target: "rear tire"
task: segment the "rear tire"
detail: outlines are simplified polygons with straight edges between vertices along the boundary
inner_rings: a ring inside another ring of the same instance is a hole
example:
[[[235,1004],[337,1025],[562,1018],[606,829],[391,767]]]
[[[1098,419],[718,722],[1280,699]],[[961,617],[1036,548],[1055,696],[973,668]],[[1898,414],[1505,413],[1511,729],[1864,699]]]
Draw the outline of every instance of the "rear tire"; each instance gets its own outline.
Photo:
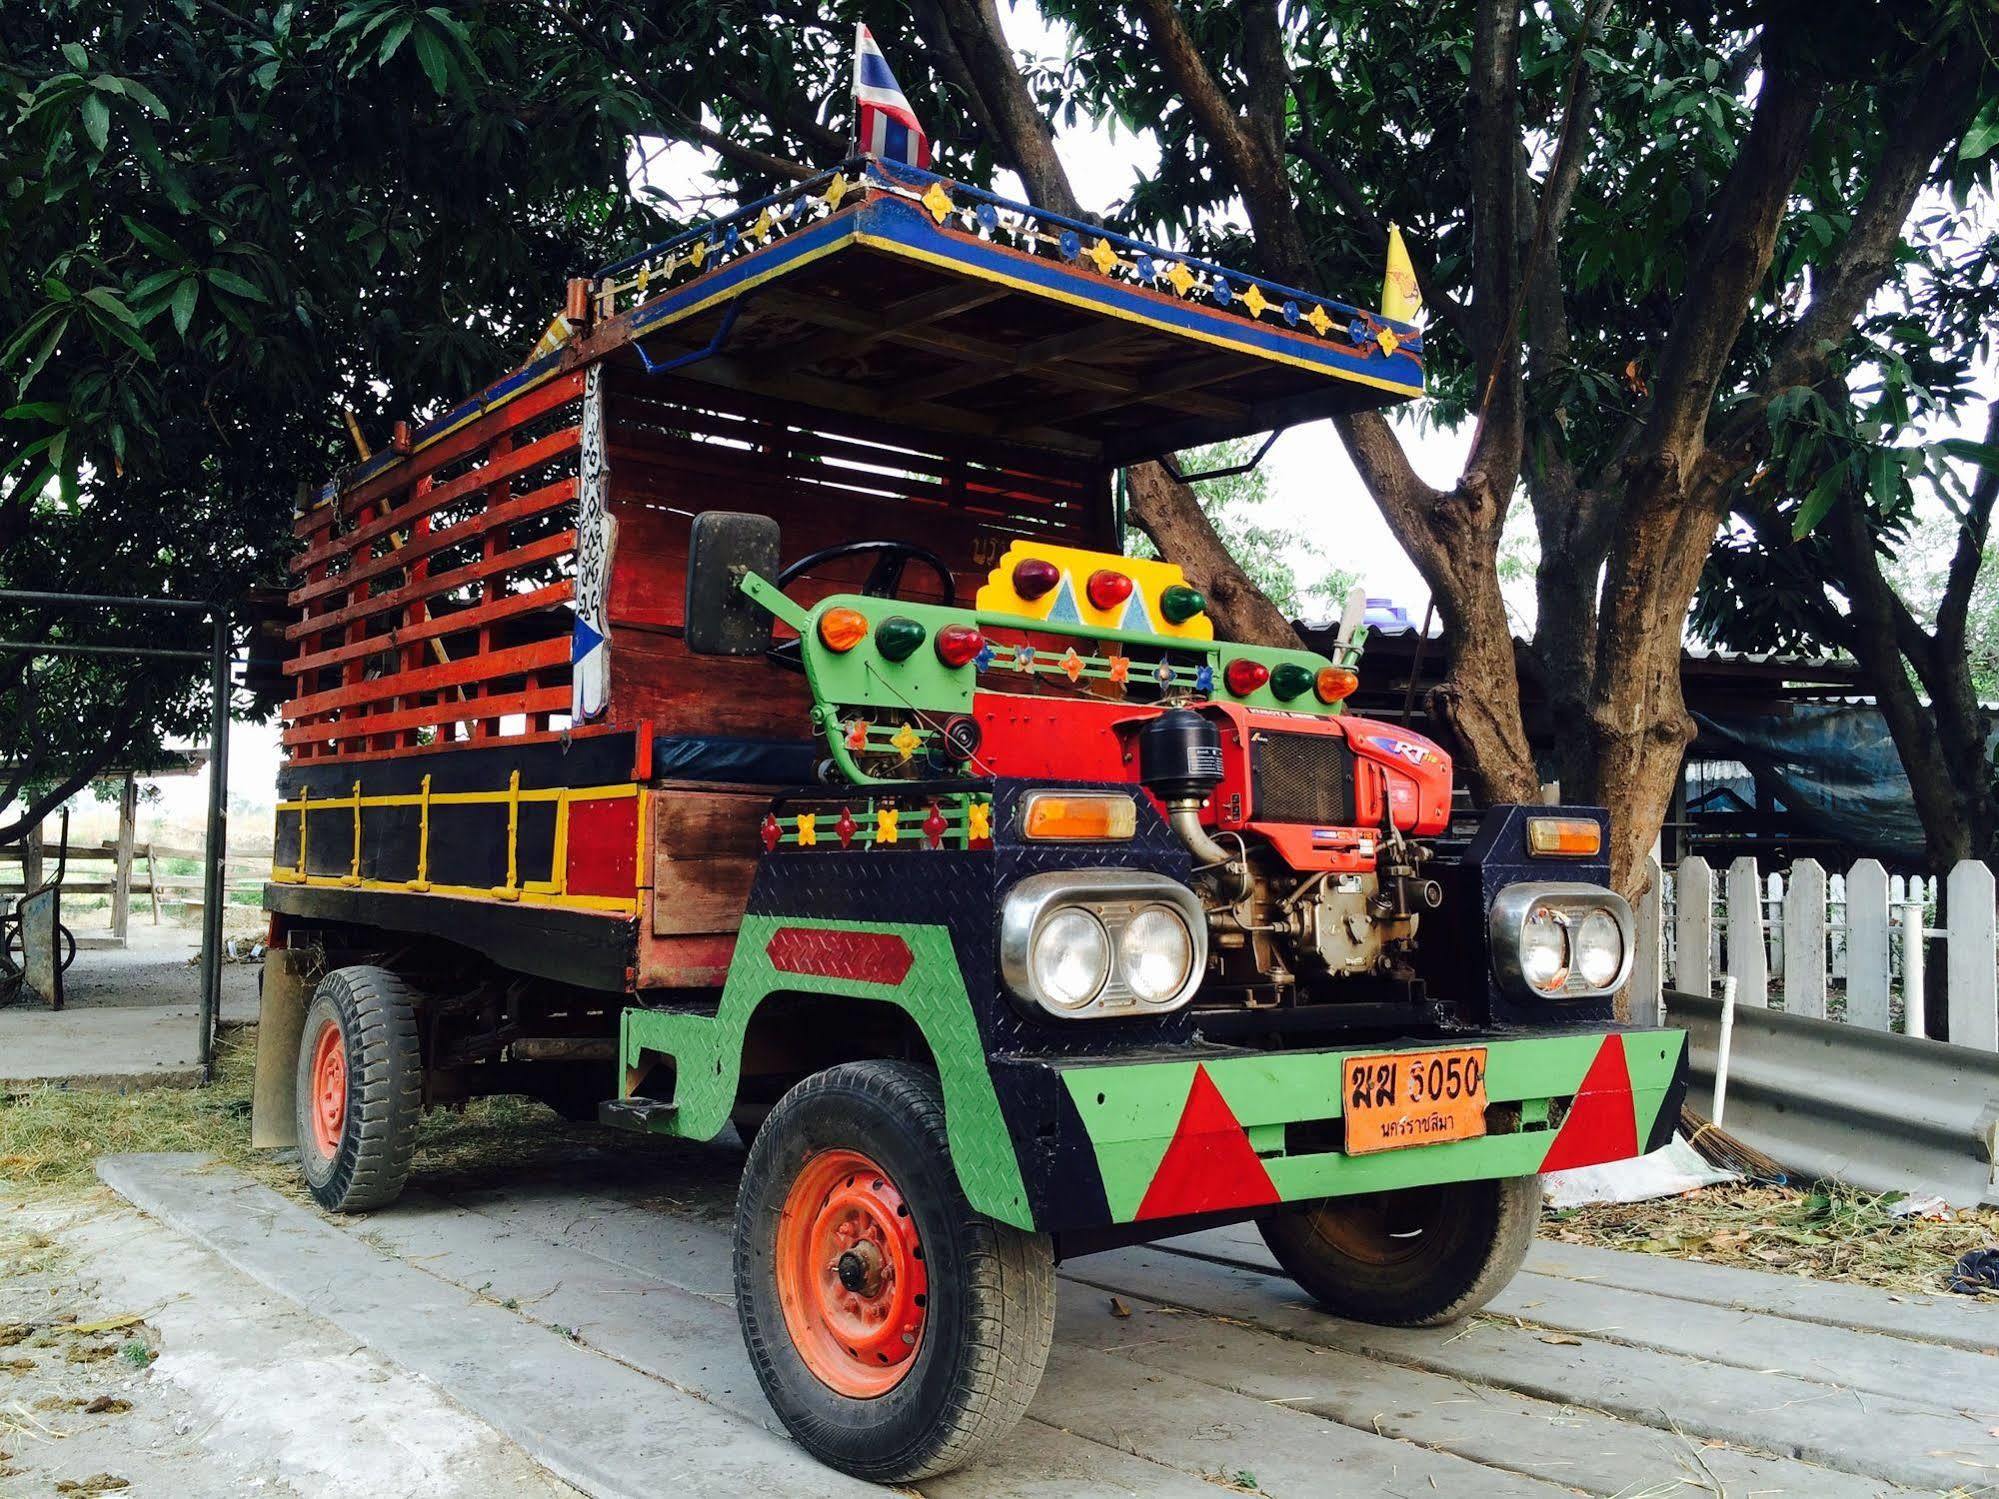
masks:
[[[1459,1320],[1480,1308],[1512,1280],[1534,1238],[1542,1197],[1539,1175],[1352,1195],[1286,1207],[1258,1222],[1264,1241],[1287,1273],[1330,1312],[1352,1320],[1390,1326],[1436,1326]]]
[[[991,1220],[969,1207],[951,1164],[941,1091],[935,1075],[907,1063],[879,1061],[841,1065],[810,1077],[788,1092],[755,1133],[738,1201],[734,1267],[739,1316],[751,1362],[773,1408],[798,1443],[828,1465],[869,1481],[904,1484],[973,1462],[1003,1440],[1023,1415],[1043,1373],[1052,1337],[1055,1291],[1050,1240]]]
[[[422,1102],[422,1072],[414,993],[397,975],[376,966],[353,966],[327,973],[314,992],[301,1036],[296,1085],[296,1127],[302,1174],[315,1199],[332,1212],[355,1212],[385,1206],[400,1195],[410,1171]]]

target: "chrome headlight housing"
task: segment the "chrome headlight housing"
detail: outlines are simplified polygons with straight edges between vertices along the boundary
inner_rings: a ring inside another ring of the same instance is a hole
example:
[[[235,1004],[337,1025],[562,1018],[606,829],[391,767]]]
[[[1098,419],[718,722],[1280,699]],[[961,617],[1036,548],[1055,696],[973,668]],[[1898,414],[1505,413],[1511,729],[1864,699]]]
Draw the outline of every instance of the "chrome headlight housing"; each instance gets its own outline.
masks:
[[[1060,1018],[1098,1018],[1165,1013],[1184,1005],[1198,988],[1206,963],[1206,924],[1200,902],[1187,887],[1163,875],[1143,871],[1111,869],[1042,873],[1022,879],[1007,893],[1000,914],[999,953],[1002,980],[1014,995]]]
[[[1635,953],[1632,916],[1627,902],[1619,894],[1596,885],[1564,882],[1523,882],[1502,887],[1490,911],[1488,931],[1494,974],[1503,990],[1530,1001],[1603,999],[1619,990],[1629,977]]]

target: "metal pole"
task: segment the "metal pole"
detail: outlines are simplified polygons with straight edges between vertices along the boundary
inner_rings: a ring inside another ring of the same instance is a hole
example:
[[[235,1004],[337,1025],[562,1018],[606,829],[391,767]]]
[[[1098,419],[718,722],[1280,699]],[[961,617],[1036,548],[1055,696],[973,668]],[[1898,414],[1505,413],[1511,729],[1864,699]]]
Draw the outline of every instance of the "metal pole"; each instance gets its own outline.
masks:
[[[229,616],[226,606],[214,606],[211,660],[211,690],[210,777],[205,855],[201,969],[202,990],[199,1011],[199,1057],[203,1084],[213,1081],[214,1040],[219,1013],[226,860],[226,810],[230,695]]]
[[[53,605],[72,605],[80,607],[134,607],[194,613],[208,613],[212,606],[202,601],[164,598],[145,598],[116,595],[74,594],[29,590],[0,590],[0,600]]]
[[[1926,987],[1925,962],[1925,905],[1919,898],[1905,904],[1900,908],[1903,972],[1903,989],[1905,1014],[1904,1033],[1919,1038],[1926,1035],[1925,991]]]

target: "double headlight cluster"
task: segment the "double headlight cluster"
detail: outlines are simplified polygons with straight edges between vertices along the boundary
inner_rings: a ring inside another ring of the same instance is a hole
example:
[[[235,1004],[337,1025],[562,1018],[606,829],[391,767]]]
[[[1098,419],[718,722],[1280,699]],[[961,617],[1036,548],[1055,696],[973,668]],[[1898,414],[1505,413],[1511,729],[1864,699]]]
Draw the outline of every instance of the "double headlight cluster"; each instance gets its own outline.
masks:
[[[1537,999],[1595,999],[1613,994],[1628,978],[1634,954],[1632,916],[1627,902],[1613,891],[1585,883],[1529,882],[1505,886],[1494,901],[1488,922],[1494,972],[1502,987],[1522,997]]]
[[[1206,925],[1198,899],[1185,886],[1163,875],[1133,870],[1056,871],[1027,877],[1013,887],[1002,906],[999,943],[1002,978],[1014,994],[1063,1019],[1167,1012],[1186,1003],[1198,987],[1206,961]]]

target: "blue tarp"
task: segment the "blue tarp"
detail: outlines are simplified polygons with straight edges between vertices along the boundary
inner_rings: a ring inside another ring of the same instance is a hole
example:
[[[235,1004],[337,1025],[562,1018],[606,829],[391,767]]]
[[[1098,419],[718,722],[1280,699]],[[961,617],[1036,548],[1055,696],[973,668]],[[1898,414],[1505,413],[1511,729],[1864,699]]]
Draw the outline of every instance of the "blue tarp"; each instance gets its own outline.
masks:
[[[1740,760],[1764,788],[1774,794],[1802,831],[1846,843],[1887,862],[1920,863],[1924,855],[1923,835],[1911,788],[1886,722],[1877,708],[1868,704],[1778,703],[1767,708],[1693,713],[1701,732],[1698,752]]]

